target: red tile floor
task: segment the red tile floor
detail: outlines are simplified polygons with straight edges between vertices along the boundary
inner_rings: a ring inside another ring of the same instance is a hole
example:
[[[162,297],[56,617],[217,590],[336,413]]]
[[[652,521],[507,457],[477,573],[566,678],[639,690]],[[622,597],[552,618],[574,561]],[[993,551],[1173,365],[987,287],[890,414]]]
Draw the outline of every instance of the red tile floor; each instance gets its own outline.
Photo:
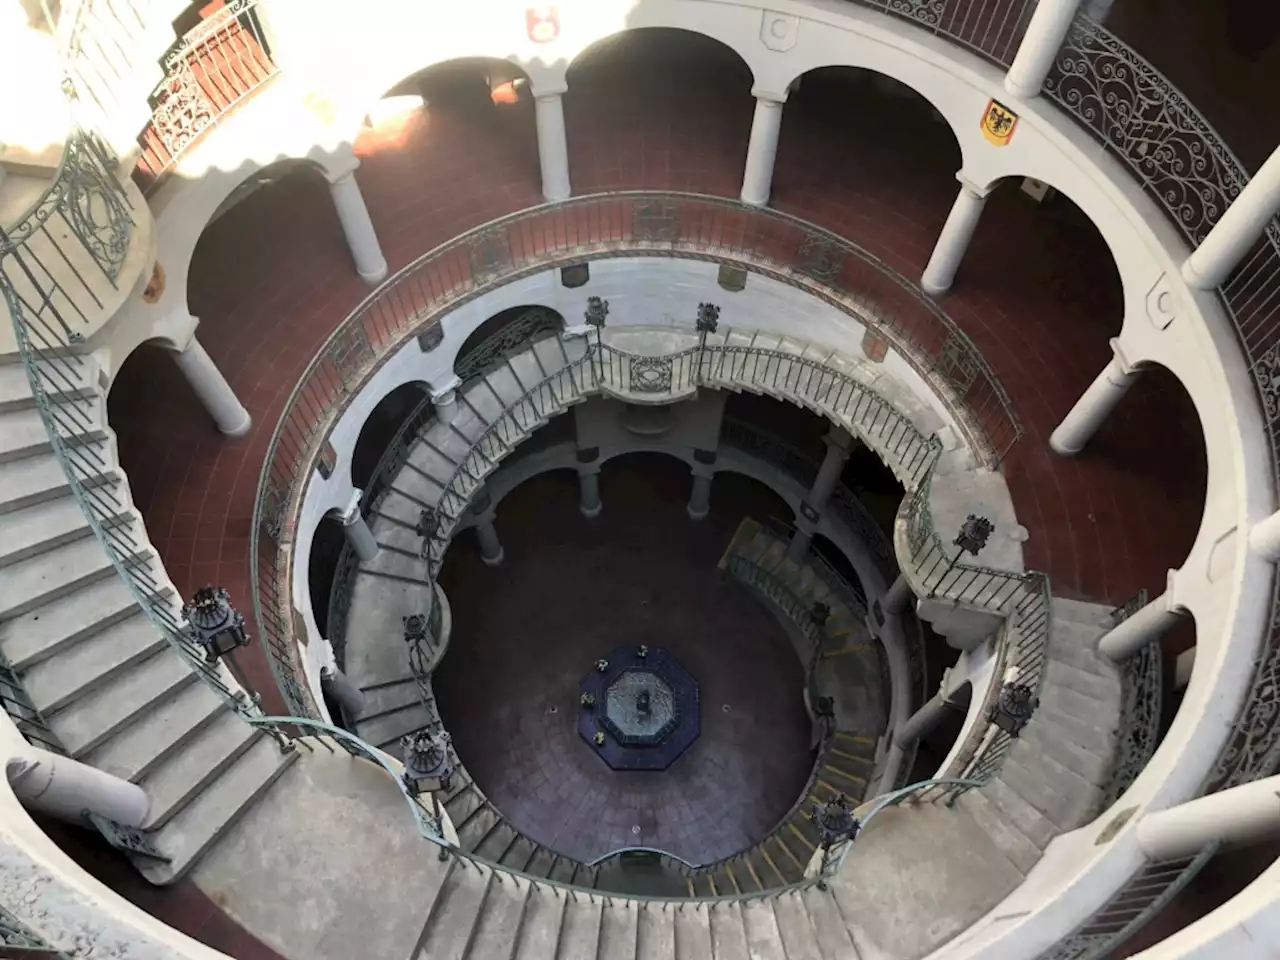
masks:
[[[993,194],[955,288],[940,303],[973,340],[1002,380],[1026,431],[1005,465],[1020,521],[1028,528],[1027,564],[1050,573],[1055,594],[1118,603],[1142,586],[1161,591],[1166,568],[1179,564],[1195,537],[1206,485],[1203,443],[1190,401],[1170,376],[1148,372],[1080,458],[1052,456],[1046,442],[1052,429],[1109,358],[1107,339],[1121,327],[1121,294],[1111,257],[1096,231],[1064,197],[1038,206],[1011,184]],[[291,387],[322,340],[369,291],[355,276],[323,179],[296,173],[258,191],[208,227],[196,251],[189,283],[190,309],[202,320],[199,337],[255,418],[252,434],[234,441],[219,436],[164,353],[143,348],[125,363],[110,397],[110,415],[138,504],[174,581],[185,594],[207,582],[222,583],[244,609],[250,608],[248,535],[262,456]],[[921,102],[889,96],[852,70],[808,76],[787,105],[776,174],[774,205],[848,236],[909,276],[919,277],[954,196],[958,154],[952,136]],[[622,188],[681,189],[734,197],[738,189],[751,113],[750,83],[737,59],[712,42],[642,32],[573,70],[566,104],[571,171],[576,193]],[[481,110],[431,109],[418,124],[385,136],[371,133],[356,146],[364,162],[357,175],[392,270],[466,229],[540,201],[532,109],[528,101]],[[242,657],[269,710],[281,707],[260,651],[254,646]]]

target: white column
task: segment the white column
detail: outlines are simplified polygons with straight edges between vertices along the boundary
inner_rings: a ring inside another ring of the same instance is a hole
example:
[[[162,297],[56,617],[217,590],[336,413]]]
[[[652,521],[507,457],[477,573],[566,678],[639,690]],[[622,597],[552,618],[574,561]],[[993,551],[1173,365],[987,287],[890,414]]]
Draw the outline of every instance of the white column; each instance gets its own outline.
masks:
[[[1013,62],[1005,78],[1004,87],[1013,96],[1025,99],[1038,95],[1064,41],[1080,5],[1080,0],[1039,0]]]
[[[1160,861],[1192,856],[1214,841],[1221,841],[1230,844],[1252,843],[1280,836],[1280,775],[1241,785],[1144,816],[1137,826],[1138,843],[1150,859]]]
[[[544,199],[551,201],[567,200],[571,195],[566,129],[563,110],[562,91],[535,95],[535,121]]]
[[[1269,561],[1274,562],[1280,561],[1280,510],[1253,526],[1250,531],[1249,538],[1250,547],[1255,553]]]
[[[585,469],[580,466],[578,471],[580,494],[579,508],[584,517],[593,519],[601,514],[602,510],[599,482],[599,469]]]
[[[458,407],[458,396],[457,391],[462,383],[456,376],[438,388],[432,388],[431,396],[435,409],[436,418],[442,423],[451,423],[457,413]]]
[[[360,503],[362,491],[355,490],[346,508],[338,514],[347,540],[361,562],[370,561],[378,555],[380,547],[361,512]]]
[[[144,790],[135,784],[67,757],[55,755],[34,747],[27,747],[21,756],[9,761],[6,772],[15,794],[24,805],[78,825],[83,825],[83,814],[86,810],[129,827],[140,827],[147,818],[150,800]]]
[[[1114,0],[1084,0],[1081,8],[1083,13],[1095,22],[1099,24],[1104,24],[1114,3]]]
[[[388,268],[364,200],[352,168],[330,179],[330,190],[341,225],[355,262],[358,274],[368,283],[375,284],[385,278]]]
[[[1114,662],[1120,662],[1135,654],[1148,644],[1157,641],[1181,620],[1181,616],[1170,604],[1171,593],[1167,592],[1150,602],[1110,631],[1101,638],[1098,645],[1098,652]]]
[[[1075,455],[1082,450],[1122,399],[1138,377],[1139,371],[1129,366],[1119,351],[1117,342],[1113,339],[1112,344],[1115,355],[1050,436],[1050,446],[1057,453],[1064,456]]]
[[[974,234],[988,195],[967,181],[960,179],[961,188],[945,223],[923,275],[921,285],[926,292],[933,296],[937,296],[949,290]]]
[[[1202,242],[1183,264],[1181,274],[1189,285],[1198,289],[1211,290],[1222,284],[1262,234],[1267,225],[1280,211],[1280,149],[1276,149],[1248,183]]]
[[[481,559],[487,566],[495,567],[501,564],[504,558],[504,551],[496,531],[493,512],[490,511],[478,517],[475,529],[480,550]]]
[[[913,591],[903,575],[899,574],[882,599],[881,604],[885,613],[893,615],[899,615],[905,612],[911,602],[915,599]]]
[[[365,707],[366,700],[362,691],[354,685],[336,665],[328,665],[321,670],[321,682],[323,691],[345,711],[347,720],[353,720],[361,715]]]
[[[748,145],[741,196],[743,203],[763,206],[769,202],[785,98],[760,91],[753,91],[756,97],[755,111]]]
[[[174,353],[175,361],[196,394],[222,433],[232,437],[239,437],[248,433],[252,425],[251,417],[201,344],[193,337],[185,348]]]
[[[816,531],[816,524],[802,514],[796,519],[796,531],[788,545],[786,553],[786,557],[796,563],[802,562],[807,555],[809,551],[813,536]]]
[[[826,446],[824,457],[812,486],[805,500],[814,511],[821,512],[840,479],[855,442],[853,437],[844,428],[832,427],[822,440]]]
[[[903,724],[895,732],[895,744],[905,748],[926,735],[951,712],[956,709],[939,691]]]
[[[695,469],[690,497],[687,507],[687,515],[694,520],[702,520],[708,515],[713,472],[709,469],[699,470]]]

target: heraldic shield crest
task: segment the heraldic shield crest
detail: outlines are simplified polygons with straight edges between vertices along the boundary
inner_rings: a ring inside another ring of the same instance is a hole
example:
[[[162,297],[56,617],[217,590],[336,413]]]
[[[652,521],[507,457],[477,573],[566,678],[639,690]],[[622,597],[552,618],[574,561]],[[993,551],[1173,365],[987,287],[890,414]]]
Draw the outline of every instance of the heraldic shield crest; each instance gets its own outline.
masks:
[[[1005,146],[1010,142],[1018,121],[1018,115],[994,99],[990,99],[981,122],[981,131],[987,140],[997,146]]]

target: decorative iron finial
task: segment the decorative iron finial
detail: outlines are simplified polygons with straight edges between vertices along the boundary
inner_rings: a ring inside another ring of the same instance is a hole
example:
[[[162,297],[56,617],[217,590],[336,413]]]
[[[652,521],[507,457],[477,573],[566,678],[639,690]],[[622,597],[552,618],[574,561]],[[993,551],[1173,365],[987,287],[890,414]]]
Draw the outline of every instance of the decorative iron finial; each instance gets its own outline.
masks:
[[[403,736],[400,741],[404,758],[404,783],[415,795],[449,790],[454,769],[449,749],[451,738],[446,731],[430,732],[424,729]]]
[[[197,591],[192,598],[182,607],[182,615],[190,624],[194,638],[204,651],[207,662],[212,663],[237,648],[248,645],[250,638],[244,628],[244,617],[231,605],[228,591],[221,587],[205,586]]]
[[[597,296],[590,296],[587,301],[587,308],[584,315],[586,323],[598,329],[604,326],[609,310],[609,302]]]
[[[707,301],[699,304],[696,318],[695,327],[698,332],[705,335],[715,333],[718,327],[718,321],[721,311],[720,307]]]
[[[993,523],[986,518],[970,514],[962,525],[959,534],[953,543],[963,551],[975,556],[984,548],[995,528]]]

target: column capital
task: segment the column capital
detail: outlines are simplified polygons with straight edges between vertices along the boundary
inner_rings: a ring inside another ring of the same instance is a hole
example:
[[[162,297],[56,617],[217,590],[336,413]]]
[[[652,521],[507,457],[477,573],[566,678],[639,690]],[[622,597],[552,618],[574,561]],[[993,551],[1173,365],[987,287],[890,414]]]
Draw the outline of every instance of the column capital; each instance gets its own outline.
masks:
[[[980,187],[967,177],[962,170],[956,174],[956,180],[960,184],[962,191],[976,199],[980,199],[985,200],[993,191],[996,185],[995,182]]]
[[[431,384],[430,396],[434,404],[449,403],[456,399],[457,390],[463,383],[456,375],[438,385]]]
[[[760,87],[753,87],[751,91],[752,96],[759,100],[780,105],[784,105],[788,98],[789,90],[779,92]]]
[[[352,158],[350,163],[344,162],[341,167],[330,168],[326,167],[320,167],[322,174],[332,187],[352,179],[361,162],[358,158]]]
[[[548,82],[537,84],[530,82],[529,87],[531,93],[535,100],[547,100],[561,97],[568,89],[567,83],[561,80],[557,82]]]
[[[1118,366],[1120,372],[1127,376],[1140,372],[1140,365],[1132,362],[1128,359],[1124,347],[1119,338],[1109,338],[1109,345],[1113,351],[1114,361]]]
[[[843,428],[833,425],[823,437],[823,441],[830,451],[842,459],[848,458],[857,442],[857,438]]]
[[[361,519],[361,499],[364,491],[354,488],[345,506],[335,509],[334,514],[344,526],[349,526]]]

